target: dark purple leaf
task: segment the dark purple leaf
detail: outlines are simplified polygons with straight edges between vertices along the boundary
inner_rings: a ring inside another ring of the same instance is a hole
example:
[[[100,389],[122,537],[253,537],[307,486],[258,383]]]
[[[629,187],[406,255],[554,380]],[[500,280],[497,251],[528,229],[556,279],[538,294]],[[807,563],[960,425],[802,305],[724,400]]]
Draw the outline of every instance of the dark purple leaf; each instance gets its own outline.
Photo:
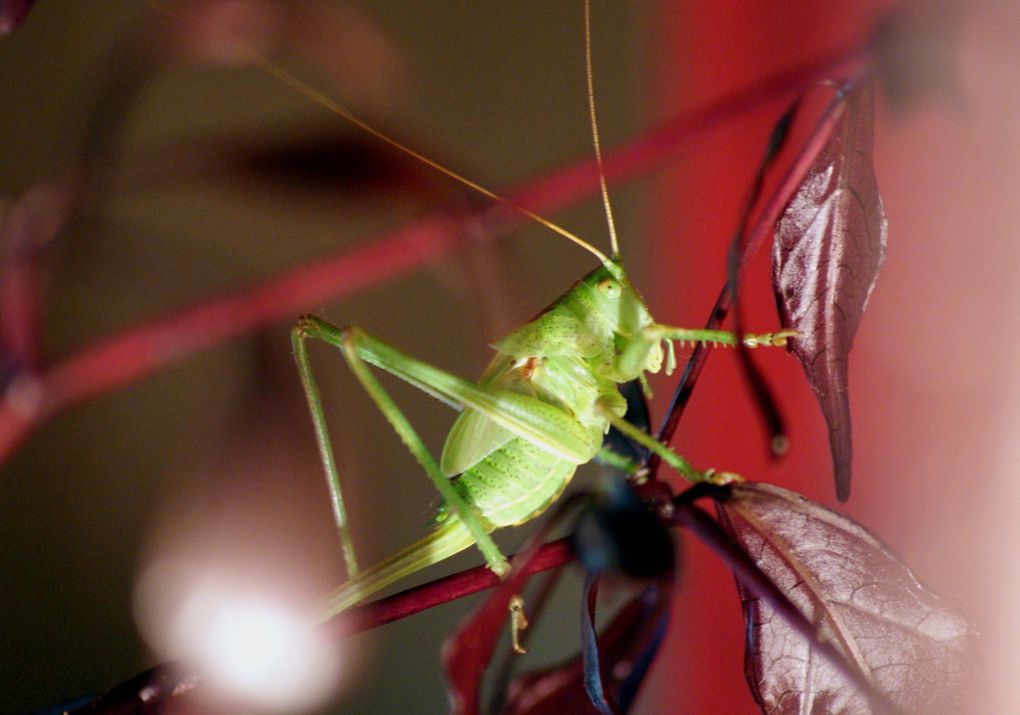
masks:
[[[35,0],[0,0],[0,36],[9,34],[21,24],[27,16]]]
[[[790,628],[805,640],[813,643],[816,653],[827,661],[865,696],[876,714],[897,713],[898,711],[861,671],[839,652],[836,644],[830,640],[819,640],[819,629],[787,596],[716,520],[711,518],[704,510],[694,504],[692,500],[709,495],[704,491],[697,495],[697,486],[675,498],[674,520],[690,530],[720,557],[733,572],[744,593],[752,594],[772,608]],[[724,501],[729,498],[731,489],[727,486],[721,489],[717,487],[712,490],[717,501]]]
[[[59,704],[45,708],[34,713],[34,715],[66,715],[73,711],[89,704],[95,700],[97,696],[92,694],[77,697]]]
[[[844,502],[849,496],[851,473],[851,428],[847,386],[848,352],[885,255],[887,226],[872,165],[874,109],[874,87],[854,88],[847,97],[843,114],[777,224],[773,252],[773,286],[784,326],[798,330],[800,335],[791,342],[792,350],[803,365],[828,424],[838,498]]]
[[[596,493],[579,516],[572,538],[574,550],[585,569],[591,574],[598,575],[610,572],[637,579],[671,578],[675,567],[675,550],[672,532],[637,494],[632,486],[623,477],[614,480]]]
[[[612,695],[605,688],[599,653],[598,640],[595,625],[598,585],[598,577],[589,573],[585,583],[585,592],[581,612],[581,657],[584,689],[595,710],[602,715],[620,715],[620,709]]]
[[[760,568],[846,658],[897,705],[912,713],[970,713],[966,692],[970,676],[969,653],[970,625],[952,604],[921,586],[904,563],[873,535],[849,519],[792,492],[764,484],[734,484],[730,498],[719,501],[720,522]],[[866,699],[805,637],[774,612],[773,607],[739,586],[749,633],[746,673],[756,699],[766,713],[873,713]]]
[[[670,604],[668,582],[659,582],[641,593],[621,608],[597,639],[597,647],[602,689],[612,694],[622,713],[629,710],[657,652],[666,630]],[[511,684],[503,715],[554,715],[599,713],[585,689],[585,665],[580,656],[563,665],[520,677]],[[587,600],[581,628],[589,624]]]
[[[789,137],[791,127],[801,104],[799,96],[782,115],[771,131],[763,160],[759,165],[747,195],[738,228],[730,244],[728,255],[727,281],[734,308],[734,332],[742,336],[746,331],[739,291],[742,269],[747,259],[746,253],[751,215],[761,197],[766,177],[777,160]],[[739,363],[769,438],[770,452],[774,457],[785,453],[787,441],[785,423],[772,391],[760,369],[753,359],[747,346],[738,341],[736,350]]]

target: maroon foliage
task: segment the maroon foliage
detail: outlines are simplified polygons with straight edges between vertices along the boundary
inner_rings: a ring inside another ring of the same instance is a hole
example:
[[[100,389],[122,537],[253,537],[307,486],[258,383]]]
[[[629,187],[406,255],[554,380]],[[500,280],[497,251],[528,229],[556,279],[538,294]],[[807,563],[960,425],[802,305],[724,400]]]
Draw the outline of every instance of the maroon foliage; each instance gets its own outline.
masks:
[[[969,675],[969,623],[950,603],[922,587],[902,561],[869,532],[851,520],[792,492],[765,484],[739,484],[719,506],[721,524],[766,574],[818,629],[819,637],[835,645],[847,660],[899,706],[922,713],[960,713],[970,711],[966,691]],[[776,614],[771,605],[739,586],[749,633],[746,673],[756,699],[766,713],[870,713],[874,710],[860,691],[797,630]]]
[[[847,384],[848,353],[885,254],[887,226],[872,166],[874,95],[871,85],[851,89],[836,127],[777,223],[773,255],[773,285],[784,326],[798,330],[800,335],[791,342],[793,351],[804,367],[828,423],[838,499],[845,501],[849,495],[851,472],[851,431]]]

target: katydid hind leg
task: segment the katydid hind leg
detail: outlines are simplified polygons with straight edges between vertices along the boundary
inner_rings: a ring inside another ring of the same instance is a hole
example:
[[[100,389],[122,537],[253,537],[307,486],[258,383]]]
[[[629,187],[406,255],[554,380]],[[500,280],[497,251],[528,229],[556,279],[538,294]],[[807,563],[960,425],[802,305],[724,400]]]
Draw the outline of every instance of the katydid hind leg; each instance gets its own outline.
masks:
[[[424,537],[364,570],[335,589],[324,598],[316,618],[323,623],[341,612],[364,601],[381,590],[402,579],[456,554],[474,545],[474,538],[460,519],[450,519],[435,528]]]
[[[338,531],[343,555],[349,579],[360,573],[341,489],[339,474],[324,412],[319,389],[313,374],[307,352],[306,335],[300,327],[296,326],[292,331],[291,337],[295,360],[301,379],[315,431],[317,445],[326,476],[334,518]]]
[[[340,350],[355,376],[408,448],[447,503],[467,529],[491,570],[502,577],[510,569],[507,561],[474,511],[454,488],[406,417],[368,368],[361,356],[357,338],[366,334],[348,328],[338,328],[313,316],[304,316],[295,329],[295,344],[302,343],[308,338],[316,338]],[[325,424],[320,401],[313,405],[312,393],[308,393],[314,421],[325,435]],[[378,364],[382,369],[399,374],[399,365]],[[436,392],[425,385],[421,388],[432,394]],[[324,447],[331,452],[327,436]],[[306,372],[314,388],[309,367]],[[308,366],[307,355],[303,361]]]
[[[536,397],[467,380],[404,354],[380,340],[355,328],[348,328],[341,338],[338,329],[322,324],[334,334],[333,340],[349,341],[359,359],[370,363],[406,381],[440,400],[458,408],[466,407],[477,411],[521,438],[563,459],[576,464],[586,463],[596,454],[601,444],[601,437],[595,439],[588,428],[582,425],[574,415],[563,409]]]

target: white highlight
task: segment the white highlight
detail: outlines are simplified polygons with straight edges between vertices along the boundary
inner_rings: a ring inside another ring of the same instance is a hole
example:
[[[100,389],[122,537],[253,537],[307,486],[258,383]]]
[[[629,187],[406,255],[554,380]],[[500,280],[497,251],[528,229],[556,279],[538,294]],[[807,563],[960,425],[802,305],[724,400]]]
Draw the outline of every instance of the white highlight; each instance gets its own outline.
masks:
[[[242,704],[249,711],[297,712],[317,706],[335,690],[342,666],[337,648],[320,637],[299,611],[282,600],[254,590],[250,584],[233,583],[193,564],[176,561],[162,561],[145,570],[136,589],[136,615],[141,631],[152,648],[165,658],[182,658],[200,667],[212,695]]]

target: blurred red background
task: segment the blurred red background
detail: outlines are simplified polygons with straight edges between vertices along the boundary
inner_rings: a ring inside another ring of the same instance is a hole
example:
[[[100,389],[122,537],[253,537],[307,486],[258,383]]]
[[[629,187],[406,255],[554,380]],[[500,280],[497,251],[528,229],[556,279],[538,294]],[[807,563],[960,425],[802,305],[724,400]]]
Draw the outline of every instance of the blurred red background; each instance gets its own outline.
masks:
[[[944,595],[961,601],[977,624],[983,699],[973,712],[1008,712],[1018,699],[1015,653],[1017,570],[1009,545],[1015,542],[1017,397],[1015,374],[1020,268],[1017,180],[1020,154],[1016,120],[1020,88],[1015,72],[1020,14],[1012,3],[965,6],[958,25],[941,30],[934,50],[957,53],[951,93],[927,95],[896,113],[883,97],[876,132],[876,172],[889,223],[889,253],[851,355],[850,388],[855,444],[853,493],[844,509],[902,554],[918,577]],[[772,72],[863,36],[886,3],[868,2],[803,4],[700,2],[659,5],[654,63],[664,113],[701,104]],[[747,115],[702,139],[659,190],[654,206],[656,239],[663,247],[657,286],[673,285],[665,300],[704,313],[719,278],[701,267],[722,265],[722,242],[690,240],[691,236],[727,236],[779,104]],[[676,603],[674,632],[668,643],[669,666],[656,671],[657,712],[709,713],[754,712],[747,690],[737,686],[744,643],[730,577],[705,550],[687,540],[683,597]],[[798,371],[780,366],[772,372],[789,424],[793,448],[781,465],[768,464],[761,450],[744,450],[739,470],[834,505],[824,427]],[[748,397],[731,365],[715,364],[701,384],[678,444],[687,455],[718,454],[760,432],[749,411],[731,408]],[[768,290],[763,281],[744,290],[750,325],[769,320]],[[918,18],[938,17],[939,4],[912,6]]]

